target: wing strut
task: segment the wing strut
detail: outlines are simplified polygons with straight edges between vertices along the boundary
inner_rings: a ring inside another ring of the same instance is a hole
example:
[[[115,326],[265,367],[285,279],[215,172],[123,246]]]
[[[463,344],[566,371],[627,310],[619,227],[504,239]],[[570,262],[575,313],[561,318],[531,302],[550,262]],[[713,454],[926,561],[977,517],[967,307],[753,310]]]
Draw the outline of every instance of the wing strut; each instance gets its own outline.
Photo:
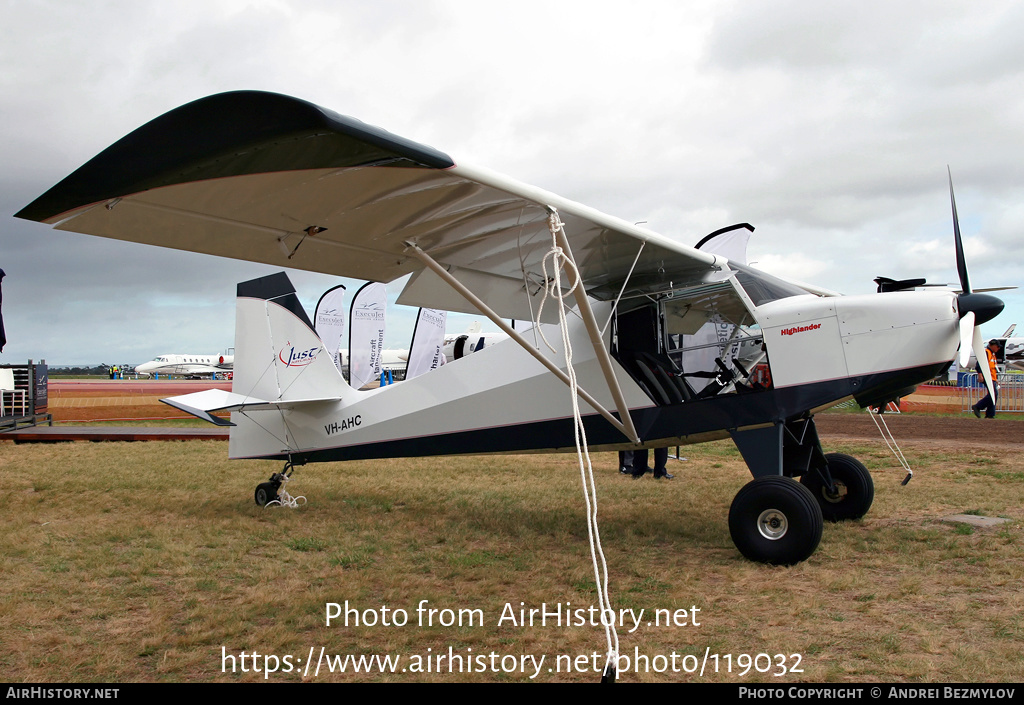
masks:
[[[616,377],[609,353],[603,342],[601,333],[584,287],[581,282],[574,290],[574,295],[596,355],[623,424],[625,434],[636,443],[639,443],[638,435],[633,424],[623,393]],[[575,266],[575,261],[567,238],[563,228],[558,228],[556,235],[559,244]],[[571,282],[574,272],[566,265],[564,269]]]
[[[480,299],[454,277],[440,264],[413,242],[405,241],[408,250],[461,295],[565,384],[571,387],[571,381],[566,374],[531,345]],[[634,443],[640,443],[623,396],[609,362],[606,370],[604,359],[601,363],[623,422],[621,422],[608,410],[582,388],[576,388],[579,396]],[[580,305],[589,313],[590,321],[585,321],[589,333],[593,324],[595,332],[591,332],[591,339],[599,361],[603,352],[607,359],[607,353],[596,330],[596,321],[583,292],[584,305]]]

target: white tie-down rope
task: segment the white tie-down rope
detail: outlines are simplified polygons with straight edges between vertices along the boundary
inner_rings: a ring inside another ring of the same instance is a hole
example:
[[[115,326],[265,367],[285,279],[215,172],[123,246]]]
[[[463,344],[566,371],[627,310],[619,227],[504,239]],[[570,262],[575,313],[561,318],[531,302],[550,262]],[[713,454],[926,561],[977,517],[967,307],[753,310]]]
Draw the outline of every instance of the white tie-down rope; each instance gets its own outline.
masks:
[[[881,411],[877,413],[869,409],[869,413],[889,449],[908,473],[902,483],[904,486],[912,479],[913,473],[908,462],[905,458],[887,424]]]
[[[549,227],[552,237],[552,247],[542,261],[542,270],[545,283],[545,291],[538,308],[537,317],[539,322],[546,301],[550,295],[559,305],[559,322],[573,407],[575,438],[584,497],[587,509],[587,527],[600,611],[608,645],[605,674],[617,664],[619,644],[615,623],[615,614],[611,607],[608,591],[608,570],[601,542],[597,518],[597,498],[592,466],[585,432],[579,407],[578,386],[572,362],[572,351],[567,324],[565,298],[571,295],[580,283],[579,273],[571,259],[557,243],[557,234],[564,229],[556,211],[552,211],[549,216]],[[566,292],[562,291],[560,274],[563,267],[571,273],[572,285]],[[537,326],[544,342],[552,352],[557,352],[544,335],[542,327]],[[549,259],[553,268],[553,275],[549,275],[548,268]]]
[[[286,485],[292,478],[282,474],[280,478],[281,485],[278,491],[278,498],[267,503],[263,508],[268,508],[273,505],[285,507],[294,509],[306,504],[307,501],[305,496],[292,497],[286,490]]]

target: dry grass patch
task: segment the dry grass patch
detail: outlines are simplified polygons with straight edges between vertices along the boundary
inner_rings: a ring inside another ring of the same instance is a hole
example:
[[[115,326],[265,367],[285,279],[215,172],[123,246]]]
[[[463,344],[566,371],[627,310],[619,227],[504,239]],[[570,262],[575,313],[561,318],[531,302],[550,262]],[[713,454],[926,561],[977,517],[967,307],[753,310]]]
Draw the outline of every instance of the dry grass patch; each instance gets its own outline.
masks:
[[[490,653],[547,655],[539,680],[596,680],[596,674],[547,673],[556,655],[604,652],[603,633],[594,627],[497,625],[505,604],[590,606],[594,592],[578,470],[573,456],[508,456],[371,461],[301,467],[289,489],[310,499],[301,510],[259,509],[251,499],[254,486],[278,469],[279,463],[227,461],[225,443],[198,442],[0,446],[1,508],[10,538],[2,548],[0,667],[7,677],[27,681],[252,680],[260,675],[221,672],[221,650],[306,658],[311,647],[332,654]],[[649,654],[801,654],[802,674],[747,673],[744,681],[1019,681],[1022,619],[1024,460],[997,453],[959,454],[913,446],[914,481],[901,488],[902,473],[882,447],[853,445],[833,448],[862,457],[876,479],[876,504],[865,520],[826,527],[821,546],[811,560],[789,569],[752,564],[740,556],[729,539],[726,517],[733,495],[750,477],[729,442],[685,448],[689,461],[671,466],[676,481],[632,480],[617,474],[614,454],[597,455],[599,515],[616,608],[645,609],[644,625],[631,634],[620,630],[622,652]],[[347,601],[360,609],[403,608],[411,615],[407,627],[324,626],[325,603]],[[318,681],[528,680],[524,674],[322,673]],[[435,608],[480,610],[484,625],[414,626],[420,600]],[[997,530],[962,533],[936,519],[967,510],[1015,520]],[[700,626],[646,627],[652,610],[695,607]],[[696,674],[623,674],[623,680],[697,680]],[[740,681],[735,673],[705,674],[704,680]],[[300,673],[274,675],[273,680],[300,680]]]

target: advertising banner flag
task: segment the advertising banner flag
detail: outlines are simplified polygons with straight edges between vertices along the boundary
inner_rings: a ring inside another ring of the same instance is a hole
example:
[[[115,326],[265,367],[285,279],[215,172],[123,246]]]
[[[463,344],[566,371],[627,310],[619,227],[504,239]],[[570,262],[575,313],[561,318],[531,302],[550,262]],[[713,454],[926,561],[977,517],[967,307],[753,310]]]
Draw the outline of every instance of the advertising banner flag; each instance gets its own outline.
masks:
[[[747,223],[743,223],[721,229],[710,234],[697,243],[696,249],[724,256],[731,262],[736,262],[740,264],[747,264],[747,248],[751,234],[755,228]],[[719,272],[712,274],[707,281],[723,281],[733,274],[730,269],[725,269]]]
[[[695,248],[721,255],[731,260],[742,264],[747,264],[747,249],[752,231],[744,228],[736,228],[728,231],[718,231],[704,238]]]
[[[419,312],[410,347],[406,376],[407,381],[446,363],[442,351],[444,340],[447,312],[433,309],[421,308]]]
[[[340,371],[341,363],[340,348],[345,328],[345,319],[343,302],[345,291],[344,285],[338,285],[326,291],[321,297],[316,306],[314,321],[315,330]]]
[[[381,370],[381,352],[383,348],[385,333],[386,303],[386,287],[383,283],[369,282],[360,288],[355,295],[352,302],[349,319],[349,373],[350,385],[357,390],[378,378]]]

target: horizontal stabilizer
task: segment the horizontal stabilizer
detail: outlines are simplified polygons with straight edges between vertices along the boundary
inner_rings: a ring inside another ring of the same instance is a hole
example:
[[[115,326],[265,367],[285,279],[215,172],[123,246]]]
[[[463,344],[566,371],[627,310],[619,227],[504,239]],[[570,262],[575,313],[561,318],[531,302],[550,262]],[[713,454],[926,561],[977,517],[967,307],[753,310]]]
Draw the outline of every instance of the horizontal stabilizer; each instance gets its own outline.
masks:
[[[200,392],[162,399],[160,401],[216,425],[223,426],[231,426],[236,425],[229,421],[212,415],[212,412],[224,411],[287,409],[309,403],[338,401],[340,397],[334,397],[269,401],[217,389],[211,389]]]

